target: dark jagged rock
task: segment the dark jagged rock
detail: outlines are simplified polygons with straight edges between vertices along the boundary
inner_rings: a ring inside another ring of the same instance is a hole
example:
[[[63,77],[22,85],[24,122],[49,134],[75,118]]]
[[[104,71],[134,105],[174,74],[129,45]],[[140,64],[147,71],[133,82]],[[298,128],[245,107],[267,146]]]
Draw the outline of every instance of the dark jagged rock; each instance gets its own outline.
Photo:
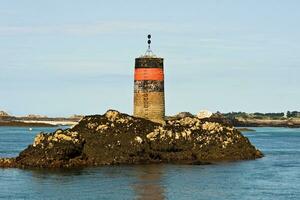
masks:
[[[173,116],[167,116],[166,119],[169,120],[173,120],[180,119],[186,117],[196,117],[194,115],[189,112],[181,112]]]
[[[217,113],[213,113],[211,117],[203,119],[202,121],[213,122],[219,123],[224,125],[227,126],[234,126],[231,120],[227,118],[226,118],[222,115]]]
[[[237,130],[231,126],[225,125],[221,123],[198,119],[197,117],[186,117],[179,119],[168,120],[164,125],[140,118],[133,117],[113,110],[109,110],[103,115],[86,116],[75,126],[66,130],[58,130],[49,134],[41,133],[37,135],[32,145],[20,153],[19,157],[8,159],[0,159],[0,167],[41,168],[54,168],[92,166],[122,164],[168,163],[204,164],[225,161],[243,160],[254,159],[262,157],[262,153],[258,150]]]

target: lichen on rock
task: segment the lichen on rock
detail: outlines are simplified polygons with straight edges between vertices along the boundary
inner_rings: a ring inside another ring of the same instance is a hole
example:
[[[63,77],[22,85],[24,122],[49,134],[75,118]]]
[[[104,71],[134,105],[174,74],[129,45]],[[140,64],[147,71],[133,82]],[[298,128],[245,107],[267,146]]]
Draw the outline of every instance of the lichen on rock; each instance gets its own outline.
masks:
[[[120,113],[118,111],[114,110],[108,110],[105,114],[106,118],[111,121],[115,121],[118,117],[118,116]]]

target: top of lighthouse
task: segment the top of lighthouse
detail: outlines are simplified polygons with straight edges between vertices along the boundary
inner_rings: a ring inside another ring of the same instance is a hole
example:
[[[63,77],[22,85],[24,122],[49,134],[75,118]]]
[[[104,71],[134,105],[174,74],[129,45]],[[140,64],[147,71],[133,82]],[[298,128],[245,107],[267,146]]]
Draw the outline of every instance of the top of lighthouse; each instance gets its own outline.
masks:
[[[140,57],[145,58],[156,58],[156,56],[151,49],[151,34],[148,34],[147,39],[148,37],[148,42],[147,40],[148,46],[147,50],[143,56]]]

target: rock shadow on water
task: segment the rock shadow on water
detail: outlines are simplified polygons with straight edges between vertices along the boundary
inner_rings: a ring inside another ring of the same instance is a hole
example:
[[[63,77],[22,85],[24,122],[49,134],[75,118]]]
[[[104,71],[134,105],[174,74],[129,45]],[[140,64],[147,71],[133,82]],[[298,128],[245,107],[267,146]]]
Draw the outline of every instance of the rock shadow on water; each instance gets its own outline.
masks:
[[[162,164],[151,164],[147,165],[133,165],[111,166],[90,167],[82,169],[34,169],[26,170],[32,180],[31,184],[35,185],[35,188],[39,188],[43,191],[43,187],[39,187],[42,185],[55,185],[67,188],[72,188],[75,194],[77,189],[86,190],[90,191],[91,198],[99,197],[100,198],[113,198],[125,195],[124,198],[130,196],[130,198],[145,200],[161,200],[166,199],[165,189],[163,183],[163,179],[166,165]],[[111,187],[117,187],[120,191],[116,194],[106,193],[111,190]],[[57,193],[53,197],[61,195],[62,189],[58,189]],[[132,191],[134,193],[128,193],[128,191]]]

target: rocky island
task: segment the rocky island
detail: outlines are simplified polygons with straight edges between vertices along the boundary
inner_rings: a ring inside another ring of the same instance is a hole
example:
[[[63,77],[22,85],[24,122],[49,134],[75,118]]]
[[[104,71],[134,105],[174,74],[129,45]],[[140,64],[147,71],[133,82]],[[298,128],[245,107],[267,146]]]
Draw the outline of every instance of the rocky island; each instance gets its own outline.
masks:
[[[260,158],[264,155],[251,144],[247,138],[231,125],[221,121],[216,121],[212,118],[203,119],[193,116],[188,116],[180,118],[166,120],[164,124],[157,123],[141,118],[134,117],[114,110],[109,110],[103,115],[93,115],[83,117],[76,125],[71,128],[64,130],[59,129],[52,133],[41,133],[36,136],[33,142],[15,158],[0,158],[0,167],[33,168],[67,168],[108,165],[129,164],[166,163],[193,164],[204,164],[228,161],[247,160]]]

